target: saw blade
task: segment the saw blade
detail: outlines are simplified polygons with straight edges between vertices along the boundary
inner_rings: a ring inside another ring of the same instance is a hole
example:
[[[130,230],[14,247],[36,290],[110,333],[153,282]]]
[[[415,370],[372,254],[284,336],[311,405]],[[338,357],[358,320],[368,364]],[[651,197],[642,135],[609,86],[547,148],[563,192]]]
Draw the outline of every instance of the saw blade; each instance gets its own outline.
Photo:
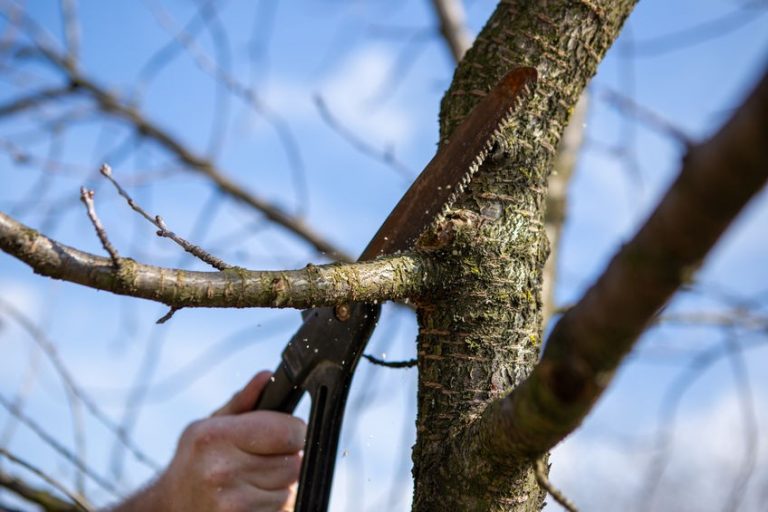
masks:
[[[412,248],[420,235],[442,218],[466,187],[487,157],[494,143],[501,135],[502,128],[508,123],[523,97],[529,93],[537,78],[536,69],[528,67],[518,67],[507,73],[493,89],[487,93],[455,130],[424,169],[392,211],[361,255],[359,260],[371,260],[381,255],[394,253]]]

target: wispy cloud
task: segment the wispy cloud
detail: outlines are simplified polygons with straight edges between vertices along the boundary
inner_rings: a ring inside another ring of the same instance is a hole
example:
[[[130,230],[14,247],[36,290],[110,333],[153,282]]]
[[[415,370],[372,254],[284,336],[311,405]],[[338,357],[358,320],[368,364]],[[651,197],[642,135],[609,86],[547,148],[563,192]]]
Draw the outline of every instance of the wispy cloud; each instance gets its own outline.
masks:
[[[267,104],[291,122],[293,126],[320,121],[313,100],[314,96],[320,95],[336,118],[348,128],[377,144],[386,145],[400,145],[409,139],[413,124],[407,111],[392,100],[380,106],[371,100],[379,94],[382,86],[387,80],[395,59],[392,53],[381,47],[367,46],[357,50],[329,71],[327,75],[317,82],[304,83],[286,78],[276,80],[264,94]]]
[[[764,490],[768,475],[768,450],[764,443],[751,454],[746,454],[747,444],[744,435],[740,398],[735,391],[722,396],[710,406],[680,416],[674,427],[672,442],[664,451],[666,461],[653,504],[641,502],[649,467],[654,461],[655,437],[630,438],[622,439],[579,432],[553,451],[551,479],[584,510],[723,510],[736,486],[743,481],[748,455],[756,458],[749,484],[743,494],[742,509],[749,510],[765,499]],[[768,421],[767,396],[755,396],[757,422],[754,426],[759,433]]]

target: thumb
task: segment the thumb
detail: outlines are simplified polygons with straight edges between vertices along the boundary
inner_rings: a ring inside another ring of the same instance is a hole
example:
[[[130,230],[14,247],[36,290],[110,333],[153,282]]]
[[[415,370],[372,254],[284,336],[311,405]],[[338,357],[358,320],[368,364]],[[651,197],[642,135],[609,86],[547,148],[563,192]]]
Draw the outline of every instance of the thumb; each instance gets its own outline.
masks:
[[[252,410],[261,393],[273,374],[269,371],[262,371],[253,377],[240,391],[236,392],[226,404],[214,412],[211,416],[219,416],[240,414]]]

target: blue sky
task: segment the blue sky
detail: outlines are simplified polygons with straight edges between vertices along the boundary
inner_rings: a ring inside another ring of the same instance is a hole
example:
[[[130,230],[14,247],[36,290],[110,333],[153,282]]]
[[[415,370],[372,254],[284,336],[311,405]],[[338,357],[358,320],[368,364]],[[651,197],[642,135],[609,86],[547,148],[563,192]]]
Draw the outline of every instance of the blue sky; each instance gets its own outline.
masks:
[[[423,34],[435,25],[427,1],[278,3],[231,1],[221,3],[220,19],[230,38],[230,52],[219,54],[204,28],[197,40],[201,48],[242,82],[252,83],[264,104],[287,123],[299,144],[303,168],[299,182],[273,127],[257,112],[235,98],[228,103],[225,127],[216,124],[216,85],[183,50],[150,80],[142,97],[142,111],[203,154],[222,133],[226,143],[211,155],[229,175],[289,210],[303,209],[312,226],[351,253],[359,253],[409,183],[388,167],[356,151],[323,122],[312,100],[318,94],[343,124],[375,148],[389,149],[415,173],[430,159],[436,143],[438,102],[452,75],[453,63],[439,38]],[[42,279],[14,260],[0,254],[0,295],[40,323],[79,382],[115,419],[119,417],[148,345],[154,366],[148,400],[136,422],[134,436],[159,462],[168,460],[182,426],[214,409],[256,370],[275,367],[281,347],[300,320],[297,311],[214,310],[182,311],[162,327],[153,322],[165,312],[162,306]],[[765,8],[734,14],[745,2],[718,0],[669,2],[646,0],[641,3],[593,81],[599,87],[617,89],[664,116],[698,139],[714,132],[768,64],[768,16]],[[35,126],[26,118],[0,123],[0,139],[17,141],[41,156],[50,151],[75,168],[48,172],[44,181],[35,166],[16,167],[0,154],[0,209],[66,243],[97,253],[102,252],[79,202],[79,186],[95,187],[98,212],[121,253],[153,264],[202,269],[140,219],[97,176],[98,165],[106,158],[126,185],[158,169],[172,168],[168,155],[152,144],[140,144],[123,125],[83,119],[56,138],[25,135]],[[568,218],[563,241],[558,299],[563,305],[576,300],[618,246],[632,234],[677,171],[683,149],[672,140],[628,119],[599,98],[593,98],[586,128],[591,143],[583,150],[571,187]],[[719,331],[668,327],[648,334],[585,426],[554,453],[553,479],[587,509],[634,502],[649,457],[647,447],[658,426],[660,403],[696,349],[723,343]],[[355,383],[338,468],[333,510],[407,510],[410,498],[409,450],[414,438],[416,372],[373,368],[362,362]],[[256,214],[213,196],[205,181],[188,173],[176,172],[129,189],[150,212],[163,214],[170,227],[233,263],[257,269],[298,267],[323,260],[293,237],[261,222]],[[727,357],[709,368],[684,397],[678,427],[679,453],[698,452],[690,468],[673,458],[669,472],[692,470],[689,492],[702,497],[702,510],[719,510],[723,497],[700,492],[718,467],[739,467],[742,452],[739,398]],[[83,70],[120,94],[129,95],[148,60],[170,37],[144,1],[80,1]],[[2,315],[0,390],[7,397],[29,382],[28,412],[70,447],[73,439],[65,396],[53,370],[18,325]],[[724,239],[701,272],[701,281],[743,297],[768,289],[767,200],[763,192]],[[414,357],[415,319],[387,308],[369,350],[391,360]],[[71,483],[73,470],[22,427],[16,429],[9,446]],[[759,345],[744,352],[760,426],[764,433],[767,351]],[[89,418],[87,461],[106,475],[112,471],[113,437]],[[714,28],[720,36],[701,42],[684,34],[671,40],[678,49],[655,55],[659,38],[715,19],[736,20]],[[176,374],[201,356],[211,369],[181,392],[168,397]],[[29,2],[33,17],[60,39],[60,14],[52,2]],[[178,27],[194,16],[196,2],[178,0],[161,3]],[[674,310],[696,310],[724,306],[709,295],[691,294],[675,301]],[[474,0],[466,5],[470,30],[477,34],[494,3]],[[130,490],[152,474],[128,456],[121,489]],[[637,164],[635,172],[599,147],[626,143]],[[25,65],[37,85],[60,80],[42,66]],[[768,479],[768,456],[764,445],[758,451],[758,475]],[[0,102],[25,90],[0,82]],[[743,343],[760,342],[753,333],[737,333]],[[96,502],[110,497],[90,485]],[[0,414],[0,435],[8,420]]]

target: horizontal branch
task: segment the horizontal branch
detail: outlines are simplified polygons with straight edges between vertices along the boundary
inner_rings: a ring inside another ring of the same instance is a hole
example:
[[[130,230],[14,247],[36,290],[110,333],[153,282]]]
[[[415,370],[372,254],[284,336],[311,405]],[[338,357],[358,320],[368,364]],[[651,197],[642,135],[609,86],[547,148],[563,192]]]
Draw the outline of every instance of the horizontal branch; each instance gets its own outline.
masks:
[[[767,72],[756,88],[723,128],[707,142],[690,148],[678,177],[640,231],[614,257],[605,271],[579,302],[562,317],[551,333],[541,360],[528,379],[506,397],[491,404],[473,434],[480,436],[483,447],[490,456],[506,458],[522,455],[538,455],[550,449],[578,426],[608,386],[617,367],[658,312],[681,285],[688,281],[731,222],[768,179],[768,78]]]
[[[219,272],[199,272],[141,264],[129,258],[119,258],[117,266],[111,259],[98,256],[67,246],[49,238],[0,212],[0,249],[26,263],[38,274],[124,295],[154,300],[175,308],[192,307],[282,307],[303,308],[332,305],[350,301],[370,302],[416,296],[431,286],[434,274],[429,259],[416,254],[407,254],[359,263],[347,264],[309,265],[303,269],[288,271],[255,271],[238,268],[227,269]]]

